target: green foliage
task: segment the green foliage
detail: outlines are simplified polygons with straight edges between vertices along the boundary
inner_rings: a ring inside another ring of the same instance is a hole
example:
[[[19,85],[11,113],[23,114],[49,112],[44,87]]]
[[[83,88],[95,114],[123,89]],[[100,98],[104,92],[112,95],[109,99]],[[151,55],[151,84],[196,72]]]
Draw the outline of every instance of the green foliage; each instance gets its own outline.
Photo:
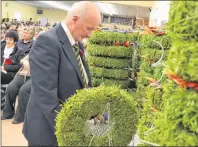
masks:
[[[140,41],[142,47],[146,48],[161,49],[161,45],[160,47],[159,44],[155,43],[153,40],[157,41],[157,42],[161,43],[161,44],[164,48],[165,49],[169,49],[171,46],[172,41],[171,41],[170,37],[166,35],[164,36],[157,36],[150,34],[146,35],[141,36]]]
[[[197,91],[189,89],[182,89],[178,84],[165,78],[163,82],[163,93],[158,92],[154,90],[143,88],[146,89],[144,95],[148,100],[148,104],[143,103],[143,111],[140,122],[138,126],[138,130],[141,136],[146,140],[151,142],[156,143],[162,146],[198,146],[198,95]],[[187,81],[198,81],[197,70],[198,72],[198,59],[197,61],[198,53],[198,43],[194,40],[198,40],[198,34],[197,30],[198,26],[198,3],[194,1],[174,1],[171,5],[169,16],[168,33],[173,41],[171,49],[169,51],[167,63],[167,69],[173,71],[174,73]],[[155,113],[149,113],[149,108],[152,104],[153,105],[162,111]],[[151,123],[155,126],[146,137],[143,133],[148,130]],[[153,72],[154,76],[160,75],[156,73],[161,73],[161,69],[152,71],[144,69],[146,70],[143,72]],[[149,66],[144,63],[141,63],[143,68]],[[149,99],[155,99],[155,101],[149,101]],[[144,77],[144,73],[140,73],[143,74]],[[156,94],[158,95],[156,98]]]
[[[197,1],[175,1],[171,3],[171,7],[169,13],[169,20],[167,30],[168,34],[171,35],[171,38],[178,39],[193,39],[198,40],[198,5]]]
[[[198,44],[197,42],[187,42],[177,41],[175,40],[171,50],[170,49],[168,60],[168,68],[187,81],[196,81],[198,82]]]
[[[161,87],[162,88],[152,87],[149,86],[151,82],[148,78],[152,78],[158,81],[161,77],[162,76],[167,57],[168,50],[165,50],[163,58],[159,65],[155,67],[151,66],[151,65],[159,60],[162,54],[162,50],[158,46],[158,45],[151,41],[154,40],[161,42],[159,41],[166,40],[161,38],[163,37],[157,37],[152,35],[148,35],[144,37],[145,46],[142,46],[139,52],[139,56],[141,57],[139,69],[139,74],[137,81],[137,95],[139,96],[138,101],[140,106],[142,107],[141,112],[140,120],[138,124],[138,133],[141,139],[143,139],[147,140],[146,135],[148,133],[153,130],[150,128],[153,126],[155,118],[157,117],[162,108],[163,103],[162,96],[164,92],[163,89],[163,83],[168,80],[167,79],[164,75],[160,81]],[[168,42],[167,44],[167,48],[169,48],[172,42]],[[145,146],[148,144],[140,144],[142,145],[137,145],[140,146]],[[153,109],[157,110],[159,112],[154,112]],[[169,39],[171,38],[166,38]]]
[[[135,100],[125,91],[113,86],[109,87],[100,86],[96,88],[88,89],[77,91],[78,93],[69,98],[67,102],[63,105],[62,110],[58,114],[56,120],[56,135],[59,146],[88,146],[92,137],[93,136],[85,136],[83,130],[84,130],[85,122],[89,120],[90,116],[98,114],[102,114],[107,103],[110,102],[110,108],[111,120],[114,124],[111,129],[112,133],[112,141],[114,146],[127,146],[130,142],[132,137],[136,132],[136,127],[138,120],[138,115],[137,104]],[[93,140],[91,146],[108,146],[108,134],[106,134],[100,137],[96,136]]]
[[[140,34],[138,33],[128,33],[124,36],[126,36],[126,40],[124,41],[136,42],[140,40]]]
[[[94,87],[101,86],[99,85],[104,84],[106,86],[110,86],[114,85],[120,87],[121,88],[125,88],[123,89],[127,88],[127,81],[125,80],[119,80],[107,79],[103,77],[102,78],[92,77],[92,82]]]
[[[164,92],[163,91],[161,88],[151,87],[145,87],[145,97],[143,99],[143,104],[142,102],[143,108],[141,115],[141,118],[138,125],[138,132],[141,138],[144,139],[145,135],[145,132],[149,130],[153,124],[154,123],[154,119],[158,113],[153,111],[152,108],[153,106],[156,110],[161,111],[162,109],[162,97]]]
[[[139,36],[139,33],[131,33],[125,34],[117,32],[95,32],[91,35],[93,36],[89,39],[89,43],[94,44],[106,45],[110,45],[115,42],[117,41],[123,43],[125,41],[129,41],[133,42],[138,40]]]
[[[140,59],[141,61],[140,55],[141,49],[138,47],[134,47],[133,49],[132,62],[132,68],[134,72],[138,72],[139,69],[138,69],[140,65]]]
[[[151,48],[145,48],[141,50],[141,56],[143,59],[147,59],[147,62],[149,62],[153,60],[157,61],[158,60],[159,60],[162,54],[162,50],[159,50]],[[165,60],[167,57],[167,52],[169,51],[165,50],[164,56],[163,59]]]
[[[130,63],[128,59],[120,59],[105,57],[89,56],[88,56],[87,60],[89,65],[92,66],[102,67],[113,68],[128,68],[130,65]]]
[[[90,44],[88,44],[88,54],[91,56],[96,56],[109,57],[124,58],[130,58],[132,57],[133,49],[132,47],[128,48],[129,47],[117,46],[105,46]]]
[[[90,68],[91,75],[95,77],[103,77],[107,78],[118,79],[122,80],[123,79],[127,79],[128,77],[128,70],[118,69],[110,69],[95,67],[90,66],[89,68]]]
[[[157,142],[159,144],[163,146],[196,146],[198,143],[198,98],[198,93],[195,91],[186,89],[182,89],[172,82],[171,82],[165,85],[165,92],[163,96],[164,105],[163,106],[163,110],[165,111],[162,111],[160,117],[155,118],[155,128],[152,132],[152,133],[147,136],[146,139],[153,142]]]
[[[90,67],[90,72],[92,76],[94,86],[98,86],[102,84],[102,83],[106,85],[118,85],[122,87],[120,88],[124,88],[135,87],[133,83],[128,81],[128,78],[131,77],[131,71],[128,70],[131,69],[132,65],[131,59],[132,59],[134,47],[132,46],[128,47],[122,46],[116,46],[112,45],[117,41],[120,43],[127,41],[131,41],[131,42],[135,41],[139,38],[139,34],[137,33],[131,33],[126,34],[115,32],[95,32],[91,38],[89,39],[88,50],[88,63]]]

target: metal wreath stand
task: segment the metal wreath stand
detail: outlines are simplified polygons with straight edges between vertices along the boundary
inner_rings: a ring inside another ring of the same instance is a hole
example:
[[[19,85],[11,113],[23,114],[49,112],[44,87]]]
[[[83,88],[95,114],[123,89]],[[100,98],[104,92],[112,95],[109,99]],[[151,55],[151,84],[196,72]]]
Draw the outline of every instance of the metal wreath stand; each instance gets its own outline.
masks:
[[[130,144],[128,145],[131,146],[138,146],[138,144],[143,143],[153,146],[161,146],[159,145],[158,144],[143,140],[139,137],[138,133],[136,133],[132,138],[132,140]],[[161,47],[162,53],[162,54],[159,60],[151,65],[153,67],[159,66],[160,65],[162,60],[164,56],[164,47],[161,45],[162,44],[154,40],[152,41],[156,43]],[[162,74],[158,81],[155,83],[150,84],[150,86],[159,86],[160,82],[162,79],[164,75],[163,72]],[[154,128],[154,125],[152,125],[150,129],[144,133],[144,135],[148,135],[150,131],[151,132]]]

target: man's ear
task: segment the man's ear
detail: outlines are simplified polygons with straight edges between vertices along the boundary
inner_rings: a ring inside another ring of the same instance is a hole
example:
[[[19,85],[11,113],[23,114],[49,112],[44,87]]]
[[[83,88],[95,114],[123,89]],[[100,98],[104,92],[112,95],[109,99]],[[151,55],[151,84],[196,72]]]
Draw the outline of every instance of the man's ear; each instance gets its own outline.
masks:
[[[73,16],[73,21],[76,22],[78,21],[79,17],[77,16]]]

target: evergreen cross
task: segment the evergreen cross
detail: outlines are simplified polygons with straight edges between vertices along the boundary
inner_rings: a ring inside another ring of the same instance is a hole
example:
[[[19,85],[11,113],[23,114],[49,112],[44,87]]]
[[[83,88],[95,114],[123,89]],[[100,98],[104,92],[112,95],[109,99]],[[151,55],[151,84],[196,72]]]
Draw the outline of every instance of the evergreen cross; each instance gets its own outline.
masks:
[[[80,62],[81,56],[80,58],[79,48],[78,44],[74,44],[73,46],[75,51],[75,55],[77,59],[77,60],[80,70],[83,80],[83,81],[85,88],[88,88],[88,85],[86,81],[86,77],[84,72],[83,71],[83,66],[81,60]]]

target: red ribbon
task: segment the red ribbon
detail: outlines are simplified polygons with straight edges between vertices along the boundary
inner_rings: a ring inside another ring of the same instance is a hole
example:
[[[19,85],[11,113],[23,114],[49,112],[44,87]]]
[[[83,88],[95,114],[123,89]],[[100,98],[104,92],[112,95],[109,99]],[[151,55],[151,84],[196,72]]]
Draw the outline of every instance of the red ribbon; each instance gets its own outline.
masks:
[[[11,65],[12,64],[12,60],[10,59],[5,59],[4,65]]]
[[[84,53],[81,49],[80,52],[80,53],[82,57],[84,57]]]
[[[164,73],[170,78],[168,79],[172,80],[183,88],[190,88],[194,89],[198,91],[198,83],[192,82],[188,82],[184,80],[180,77],[173,73],[169,73],[171,72],[167,73]]]

